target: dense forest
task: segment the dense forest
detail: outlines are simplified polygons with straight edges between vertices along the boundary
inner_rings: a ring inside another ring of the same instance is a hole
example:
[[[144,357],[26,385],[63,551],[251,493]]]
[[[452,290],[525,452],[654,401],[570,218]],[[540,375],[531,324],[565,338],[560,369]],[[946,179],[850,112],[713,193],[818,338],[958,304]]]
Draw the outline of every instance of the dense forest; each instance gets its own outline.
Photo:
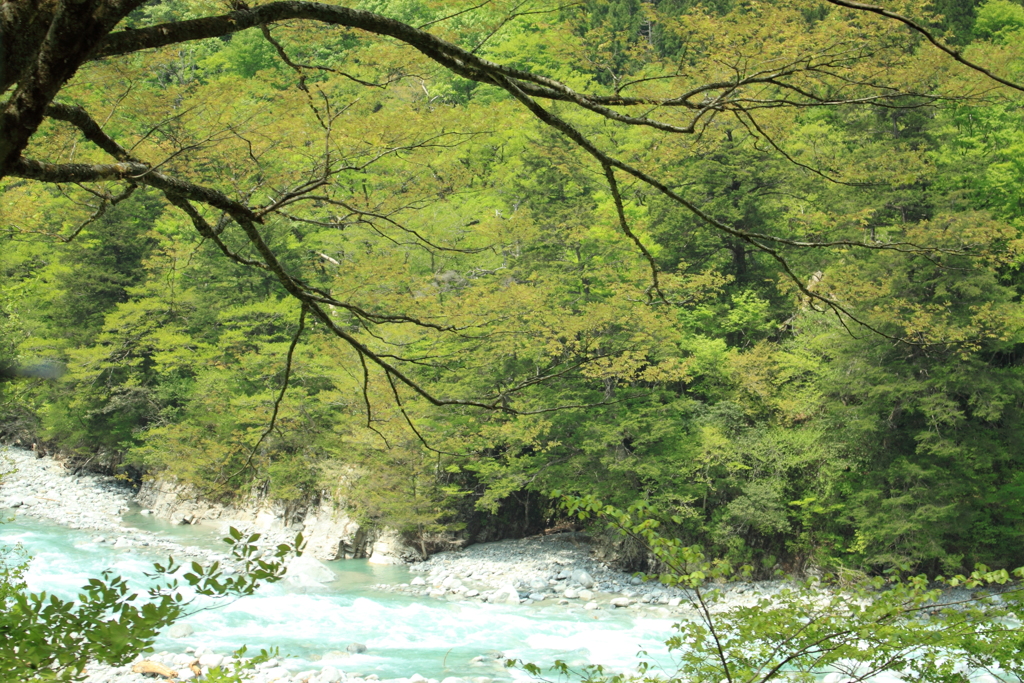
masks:
[[[199,205],[133,177],[101,183],[42,182],[14,174],[0,181],[0,364],[18,378],[0,384],[0,433],[127,476],[172,476],[221,501],[257,493],[298,509],[328,494],[367,520],[422,535],[463,528],[495,514],[509,534],[534,531],[558,517],[552,490],[594,495],[621,507],[644,500],[669,533],[766,575],[814,566],[874,571],[906,566],[930,572],[1024,564],[1024,272],[1024,99],[887,18],[810,0],[589,0],[576,4],[362,0],[360,8],[430,31],[480,57],[612,99],[637,94],[628,115],[556,100],[545,110],[627,165],[657,174],[659,186],[605,162],[506,87],[467,78],[397,40],[298,20],[89,61],[70,80],[25,152],[75,165],[104,157],[73,112],[87,110],[125,153],[265,210],[258,230],[305,298],[294,297],[227,208]],[[1024,81],[1024,6],[1007,0],[893,3],[961,54],[1010,80]],[[148,2],[125,18],[122,28],[193,18],[220,4],[203,0]],[[693,107],[666,106],[680,92]]]

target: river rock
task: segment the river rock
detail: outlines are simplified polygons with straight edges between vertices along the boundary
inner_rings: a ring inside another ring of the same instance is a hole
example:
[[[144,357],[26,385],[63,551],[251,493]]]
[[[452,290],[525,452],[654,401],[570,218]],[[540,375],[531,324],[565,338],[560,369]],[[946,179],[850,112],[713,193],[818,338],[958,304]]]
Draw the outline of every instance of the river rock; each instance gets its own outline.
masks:
[[[224,660],[224,656],[219,654],[212,653],[208,653],[201,656],[198,661],[200,667],[205,667],[212,668],[220,666]]]
[[[508,604],[519,604],[520,602],[519,594],[516,588],[511,585],[507,585],[498,589],[491,594],[489,601],[493,603]]]
[[[410,581],[410,585],[415,586],[421,586],[426,584],[426,581],[421,576],[416,576]]]
[[[361,654],[367,652],[367,645],[360,643],[352,643],[347,646],[347,651],[352,654]]]
[[[584,605],[584,609],[589,610],[595,610],[599,609],[599,606],[597,602],[591,601],[589,602],[588,602]]]
[[[589,590],[581,590],[577,593],[580,600],[586,601],[590,601],[594,599],[594,594]]]
[[[576,599],[580,597],[579,592],[572,588],[568,588],[563,592],[563,597],[567,599]]]
[[[273,681],[276,679],[287,679],[290,677],[290,673],[287,668],[278,666],[277,667],[264,670],[265,680],[269,681]]]
[[[594,587],[594,580],[590,574],[586,570],[580,569],[575,569],[572,574],[572,580],[588,589]]]
[[[285,581],[289,584],[296,587],[318,587],[335,579],[334,573],[310,554],[306,553],[299,557],[293,558],[287,565],[287,570]]]
[[[167,632],[168,637],[176,639],[188,637],[194,634],[194,630],[191,625],[184,623],[176,623],[169,628]]]
[[[336,683],[341,680],[342,676],[339,670],[332,666],[329,665],[322,668],[319,675],[319,680],[323,683]]]
[[[187,681],[192,679],[196,677],[196,674],[189,668],[183,668],[178,670],[177,677],[179,681]]]
[[[624,597],[619,597],[611,600],[611,605],[618,608],[622,608],[629,607],[633,602],[632,598]]]

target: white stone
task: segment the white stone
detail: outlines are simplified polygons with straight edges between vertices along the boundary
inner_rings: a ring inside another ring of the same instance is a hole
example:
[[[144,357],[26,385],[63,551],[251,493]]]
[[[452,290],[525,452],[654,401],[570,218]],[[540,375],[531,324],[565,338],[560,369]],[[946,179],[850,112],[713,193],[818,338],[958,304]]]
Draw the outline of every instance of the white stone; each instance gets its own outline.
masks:
[[[417,586],[421,586],[426,584],[426,582],[421,576],[416,576],[411,580],[410,585]]]
[[[214,653],[208,653],[199,657],[199,665],[202,667],[207,667],[212,668],[220,666],[225,658],[221,655]]]
[[[683,600],[679,597],[672,597],[667,602],[668,606],[672,607],[676,607],[680,605]]]
[[[268,669],[266,669],[265,672],[268,681],[273,681],[290,677],[290,672],[286,668],[279,666],[276,667]]]
[[[633,602],[630,598],[626,597],[621,597],[619,598],[615,598],[611,600],[612,606],[619,608],[629,607]]]
[[[579,592],[571,588],[567,588],[563,593],[563,597],[567,599],[576,599],[580,597]]]
[[[288,564],[285,580],[288,584],[298,587],[318,587],[335,579],[334,573],[309,553],[305,553],[300,557],[293,558]]]
[[[176,639],[188,637],[194,634],[194,630],[192,626],[186,623],[176,623],[169,628],[167,632],[168,637]]]
[[[584,609],[589,610],[595,610],[599,609],[598,603],[593,601],[592,601],[590,602],[589,602],[584,605]]]
[[[572,572],[572,580],[586,588],[592,588],[594,585],[594,580],[589,573],[582,569],[578,569]]]
[[[187,681],[192,679],[196,677],[196,675],[191,669],[187,668],[183,668],[178,670],[178,674],[177,678],[181,681]]]
[[[342,676],[339,670],[332,666],[329,665],[322,668],[319,675],[320,681],[323,683],[336,683],[341,680]]]
[[[498,589],[492,596],[492,601],[497,602],[516,605],[520,603],[520,599],[517,589],[510,584]]]
[[[590,601],[594,599],[594,594],[589,590],[582,590],[578,591],[578,595],[579,599],[586,601]]]

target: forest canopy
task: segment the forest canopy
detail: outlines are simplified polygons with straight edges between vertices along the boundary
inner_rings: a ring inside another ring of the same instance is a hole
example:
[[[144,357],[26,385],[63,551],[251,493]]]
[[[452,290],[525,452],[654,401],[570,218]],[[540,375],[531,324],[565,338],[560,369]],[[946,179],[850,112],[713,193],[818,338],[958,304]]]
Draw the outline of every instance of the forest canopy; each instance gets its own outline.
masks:
[[[954,571],[981,562],[998,567],[1024,564],[1020,274],[1024,132],[1021,115],[1023,7],[1009,1],[886,4],[886,9],[844,1],[780,0],[775,2],[594,0],[581,3],[372,0],[357,4],[86,0],[2,3],[0,170],[0,365],[19,381],[0,383],[0,427],[11,438],[36,438],[89,462],[176,477],[216,499],[259,493],[299,509],[322,496],[346,500],[363,518],[425,536],[438,531],[520,533],[541,528],[554,512],[546,491],[594,494],[622,508],[641,500],[661,513],[672,534],[765,573],[814,565]]]

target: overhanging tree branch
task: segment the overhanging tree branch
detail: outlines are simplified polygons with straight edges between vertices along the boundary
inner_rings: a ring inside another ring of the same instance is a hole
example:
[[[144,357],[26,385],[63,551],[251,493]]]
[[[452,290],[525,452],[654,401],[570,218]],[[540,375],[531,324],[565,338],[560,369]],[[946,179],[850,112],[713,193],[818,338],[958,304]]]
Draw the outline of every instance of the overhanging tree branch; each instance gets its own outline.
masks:
[[[824,0],[831,4],[853,10],[875,14],[901,23],[924,37],[929,43],[961,64],[972,70],[982,74],[994,81],[1018,91],[1024,92],[1024,85],[1000,76],[983,66],[966,58],[958,51],[948,46],[937,38],[931,31],[915,20],[900,14],[878,6],[846,0]]]

